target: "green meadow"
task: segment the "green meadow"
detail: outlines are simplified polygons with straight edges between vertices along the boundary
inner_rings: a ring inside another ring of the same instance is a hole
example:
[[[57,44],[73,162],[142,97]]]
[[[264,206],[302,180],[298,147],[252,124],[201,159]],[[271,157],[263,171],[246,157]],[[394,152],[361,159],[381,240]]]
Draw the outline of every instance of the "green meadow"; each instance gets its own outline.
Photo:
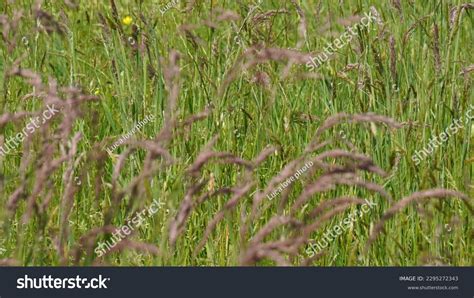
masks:
[[[7,140],[22,132],[35,112],[40,117],[48,102],[56,102],[61,112],[29,133],[27,138],[0,154],[0,264],[25,266],[94,265],[133,266],[234,266],[238,265],[385,266],[442,265],[472,266],[474,257],[472,198],[474,191],[473,123],[469,117],[470,104],[474,106],[473,76],[474,72],[474,6],[460,1],[293,1],[149,1],[59,1],[4,0],[0,5],[0,95],[0,131],[5,149]],[[325,151],[340,149],[348,154],[344,157],[331,155],[323,159],[326,166],[344,165],[343,172],[348,176],[355,171],[364,181],[378,185],[391,197],[391,201],[368,186],[334,181],[321,164],[317,163],[273,198],[255,199],[267,188],[273,193],[284,179],[269,187],[271,181],[293,161],[304,158],[287,172],[292,175],[308,160]],[[307,247],[361,206],[356,204],[328,206],[326,220],[306,217],[319,204],[348,195],[373,201],[378,204],[330,242],[319,257],[308,261]],[[377,21],[356,30],[355,34],[318,67],[310,70],[306,63],[372,9],[378,13]],[[147,212],[133,232],[99,258],[96,248],[99,242],[111,242],[113,230],[130,224],[130,220],[155,200],[161,203],[154,214]],[[338,114],[375,115],[398,122],[398,128],[384,120],[346,121],[349,117],[322,131],[319,139],[330,142],[323,148],[307,151],[325,121]],[[451,190],[465,195],[415,199],[385,220],[383,215],[404,198],[428,189]],[[310,195],[300,206],[291,208],[319,177],[329,177],[330,188]],[[256,242],[256,236],[278,215],[283,223]],[[370,161],[352,158],[355,152],[371,159],[386,175],[367,170]],[[439,137],[456,120],[463,119],[444,141]],[[321,220],[321,226],[305,235],[304,225]],[[256,159],[267,148],[270,153],[257,164]],[[106,150],[123,137],[124,142],[112,150]],[[135,127],[150,114],[153,120]],[[222,152],[206,159],[205,152]],[[252,208],[258,205],[259,211],[252,219]],[[375,229],[382,218],[383,230]],[[379,235],[370,243],[372,232]],[[421,155],[424,148],[433,152]]]

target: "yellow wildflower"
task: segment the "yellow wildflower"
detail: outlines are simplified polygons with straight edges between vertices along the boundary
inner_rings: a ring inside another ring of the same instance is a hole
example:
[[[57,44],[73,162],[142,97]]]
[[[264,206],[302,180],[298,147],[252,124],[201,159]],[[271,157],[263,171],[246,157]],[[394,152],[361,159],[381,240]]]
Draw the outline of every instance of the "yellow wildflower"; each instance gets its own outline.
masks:
[[[128,16],[127,16],[122,19],[122,23],[127,26],[131,24],[133,20],[132,17]]]

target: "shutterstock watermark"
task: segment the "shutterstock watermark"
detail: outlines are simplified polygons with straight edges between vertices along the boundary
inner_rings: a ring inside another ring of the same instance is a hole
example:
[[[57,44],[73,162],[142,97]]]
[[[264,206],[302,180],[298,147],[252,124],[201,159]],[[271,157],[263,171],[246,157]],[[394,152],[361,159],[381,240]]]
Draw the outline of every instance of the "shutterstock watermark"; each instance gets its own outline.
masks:
[[[97,278],[82,278],[78,275],[74,278],[54,278],[50,275],[44,275],[41,277],[29,277],[27,274],[23,277],[17,279],[17,289],[90,289],[107,289],[106,281],[110,281],[110,278],[105,278],[101,275]]]
[[[41,118],[38,116],[30,119],[28,123],[23,129],[21,133],[19,133],[12,137],[8,138],[5,142],[3,146],[0,146],[0,155],[5,156],[10,153],[11,150],[16,148],[22,143],[25,138],[34,133],[36,129],[40,127],[40,124],[44,124],[54,116],[59,110],[55,108],[54,103],[51,107],[48,103],[47,109],[43,111],[42,115],[43,117]]]
[[[412,159],[415,163],[415,165],[419,165],[423,159],[427,157],[431,154],[440,146],[444,143],[449,140],[450,137],[456,134],[463,128],[465,124],[467,124],[474,119],[474,115],[470,115],[472,113],[474,114],[474,105],[470,104],[469,108],[465,114],[464,125],[463,122],[463,117],[453,120],[451,124],[442,132],[437,136],[433,136],[425,147],[419,151],[415,151],[415,153],[412,157]]]
[[[358,28],[362,28],[363,27],[368,28],[370,24],[376,21],[379,25],[383,24],[379,15],[375,7],[371,7],[370,13],[365,12],[364,14],[365,16],[361,18],[360,23],[358,23],[353,26],[348,26],[345,32],[333,41],[328,43],[323,52],[315,57],[310,57],[310,61],[306,62],[306,67],[313,71],[314,69],[319,67],[331,57],[336,51],[333,45],[338,49],[340,49],[350,43],[353,38],[357,33]]]
[[[127,224],[124,225],[120,228],[116,229],[114,233],[112,233],[112,241],[99,242],[95,250],[95,252],[99,257],[103,256],[106,252],[117,245],[121,241],[131,234],[131,232],[142,225],[146,218],[154,215],[161,207],[161,205],[165,204],[160,202],[155,199],[149,207],[142,210],[136,214],[133,218],[126,220]],[[167,214],[169,211],[167,208]]]
[[[361,205],[361,210],[356,210],[345,218],[338,224],[330,227],[332,229],[327,229],[323,236],[322,240],[318,241],[314,246],[315,239],[309,245],[311,246],[306,249],[307,256],[312,257],[328,246],[330,242],[334,241],[334,240],[349,228],[352,228],[355,222],[375,206],[378,204],[372,202],[365,199],[366,203]],[[337,235],[333,235],[332,231],[333,232]]]
[[[3,240],[1,241],[0,242],[0,256],[4,254],[7,250],[4,248],[4,244]]]
[[[311,167],[315,164],[311,161],[307,163],[293,175],[279,185],[279,187],[269,195],[267,193],[267,197],[270,201],[271,200],[277,196],[279,194],[292,183],[299,179],[299,177]]]

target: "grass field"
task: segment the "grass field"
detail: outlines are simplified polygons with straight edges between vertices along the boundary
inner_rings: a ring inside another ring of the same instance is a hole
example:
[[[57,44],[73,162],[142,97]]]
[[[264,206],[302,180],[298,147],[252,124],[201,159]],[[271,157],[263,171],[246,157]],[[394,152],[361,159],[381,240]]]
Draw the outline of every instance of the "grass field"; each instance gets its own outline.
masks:
[[[474,102],[473,82],[474,4],[457,1],[309,1],[125,1],[39,1],[1,1],[0,84],[1,101],[0,124],[4,150],[0,155],[0,259],[2,265],[57,265],[204,266],[264,265],[356,266],[473,265],[473,125],[469,111]],[[368,28],[361,27],[319,67],[311,70],[306,64],[368,12],[378,14]],[[324,233],[359,209],[364,198],[378,204],[330,241]],[[308,255],[308,245],[325,237],[330,244],[315,256]],[[315,163],[290,183],[280,186],[309,160]],[[98,243],[112,243],[113,237],[125,238],[99,253]],[[60,110],[50,118],[44,119],[48,104]],[[433,149],[416,163],[413,156],[425,148]],[[450,137],[435,141],[429,141],[447,130]],[[125,225],[132,227],[119,236],[113,232]],[[141,212],[156,200],[155,212]],[[33,129],[30,117],[43,117]],[[151,114],[153,120],[137,125]],[[458,129],[448,128],[458,119]]]

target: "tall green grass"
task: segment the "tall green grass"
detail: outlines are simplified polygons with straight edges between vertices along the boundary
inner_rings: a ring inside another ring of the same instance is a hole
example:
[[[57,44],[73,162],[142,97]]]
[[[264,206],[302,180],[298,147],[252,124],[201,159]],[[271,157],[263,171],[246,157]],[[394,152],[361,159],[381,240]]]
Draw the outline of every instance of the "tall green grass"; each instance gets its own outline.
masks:
[[[148,114],[153,113],[158,121],[146,125],[136,136],[149,139],[157,134],[162,125],[167,96],[160,57],[168,57],[171,48],[181,52],[181,87],[178,105],[180,118],[202,111],[208,104],[215,107],[209,119],[195,124],[189,133],[173,140],[172,154],[179,159],[175,165],[153,178],[149,186],[151,195],[165,202],[171,214],[160,212],[148,220],[136,237],[142,241],[155,244],[163,251],[163,255],[154,257],[129,251],[111,256],[107,260],[114,265],[235,265],[240,252],[238,242],[238,222],[240,210],[230,215],[219,225],[202,252],[194,260],[192,251],[214,213],[224,205],[224,199],[203,204],[189,220],[186,231],[173,252],[169,249],[166,239],[167,222],[176,211],[185,192],[184,171],[207,141],[219,133],[216,150],[232,152],[246,159],[252,159],[269,144],[281,145],[283,151],[274,155],[258,169],[258,189],[262,188],[290,160],[301,154],[323,119],[340,112],[353,113],[375,112],[409,124],[396,132],[360,125],[343,125],[333,130],[335,136],[341,129],[347,138],[384,169],[391,170],[397,152],[401,158],[396,170],[388,180],[378,179],[396,200],[422,189],[442,187],[473,194],[472,134],[470,123],[418,166],[410,159],[414,152],[423,148],[431,137],[440,133],[455,119],[460,118],[473,102],[472,74],[459,75],[463,68],[473,63],[473,11],[463,11],[453,31],[449,26],[450,12],[461,1],[402,1],[402,13],[387,3],[355,1],[300,1],[307,18],[307,36],[302,51],[321,52],[333,34],[338,37],[344,30],[337,20],[368,11],[373,4],[383,18],[384,26],[373,25],[374,30],[363,31],[319,69],[320,79],[298,79],[297,74],[306,70],[305,65],[293,65],[289,78],[283,80],[279,74],[284,65],[273,62],[259,65],[254,69],[245,71],[219,96],[218,89],[231,67],[246,49],[235,42],[235,28],[240,28],[252,1],[198,1],[191,12],[184,12],[184,2],[162,15],[158,10],[166,2],[150,1],[116,1],[120,18],[130,16],[150,45],[150,53],[133,52],[131,45],[122,39],[118,31],[102,28],[98,13],[113,19],[109,1],[85,1],[75,10],[68,8],[60,1],[45,1],[42,7],[67,26],[66,35],[40,33],[30,29],[36,24],[31,15],[32,0],[0,4],[1,13],[11,15],[15,9],[23,9],[25,14],[17,31],[28,40],[28,45],[20,43],[10,56],[4,43],[0,43],[1,113],[38,109],[37,102],[22,99],[32,89],[20,79],[8,79],[3,75],[16,59],[26,52],[22,66],[56,79],[60,85],[81,85],[87,92],[100,96],[100,101],[90,104],[90,111],[74,128],[85,135],[80,144],[80,152],[91,150],[93,143],[108,138],[117,140]],[[429,218],[412,205],[385,225],[386,231],[365,256],[362,251],[370,230],[389,205],[377,196],[378,207],[359,221],[350,233],[345,233],[330,245],[326,254],[315,264],[335,266],[370,265],[381,266],[394,265],[409,266],[423,263],[425,258],[452,265],[473,265],[472,218],[466,208],[457,200],[428,203],[419,206],[433,215]],[[26,224],[21,223],[21,210],[11,218],[0,208],[4,222],[0,237],[0,245],[7,250],[1,257],[17,258],[23,265],[58,265],[54,244],[61,212],[59,196],[54,196],[44,230],[40,232],[37,218]],[[260,43],[267,47],[295,48],[299,16],[290,1],[264,1],[256,12],[285,8],[289,12],[276,14],[263,23],[253,24],[251,19],[243,26],[242,37],[247,43]],[[100,204],[94,204],[94,180],[98,173],[89,172],[81,185],[70,220],[71,226],[70,248],[91,228],[103,225],[103,209],[110,204],[110,188],[100,192]],[[184,24],[198,24],[216,10],[217,6],[236,11],[241,17],[234,28],[229,22],[218,23],[218,28],[202,27],[194,31],[200,42],[194,42],[179,27]],[[0,160],[3,187],[0,202],[3,207],[18,182],[19,150]],[[210,166],[205,169],[206,176],[213,172],[217,186],[236,184],[238,177],[237,169],[227,166]],[[139,172],[144,153],[138,151],[121,174],[120,182],[124,184]],[[276,91],[274,99],[268,89],[251,82],[256,70],[267,73]],[[433,24],[439,27],[439,42],[442,70],[436,71],[433,50]],[[390,35],[395,41],[397,81],[390,74]],[[116,155],[107,159],[107,170],[101,178],[109,186]],[[348,63],[360,63],[361,71],[343,71]],[[342,188],[331,193],[335,195],[361,192]],[[1,132],[6,137],[17,132],[7,125]],[[98,127],[91,126],[92,111],[98,114]],[[123,27],[127,37],[132,35],[132,25]],[[118,214],[113,220],[120,226],[125,218]],[[276,212],[276,208],[264,214],[263,222]],[[326,195],[313,199],[317,202],[330,197]],[[327,23],[330,31],[322,32],[321,28]],[[339,222],[341,215],[328,224]],[[157,72],[150,76],[150,66]],[[410,34],[405,33],[417,22]],[[304,187],[301,180],[296,187]],[[59,174],[57,184],[62,184]]]

